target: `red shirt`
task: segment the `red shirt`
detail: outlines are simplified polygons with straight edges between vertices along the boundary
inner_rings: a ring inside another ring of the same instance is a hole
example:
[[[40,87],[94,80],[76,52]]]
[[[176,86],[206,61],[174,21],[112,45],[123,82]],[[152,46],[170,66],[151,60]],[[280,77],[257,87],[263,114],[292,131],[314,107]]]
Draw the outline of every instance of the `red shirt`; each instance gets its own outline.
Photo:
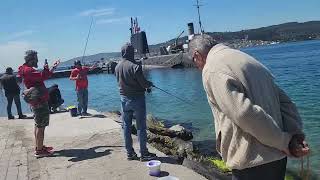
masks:
[[[49,69],[45,69],[42,71],[38,71],[31,67],[25,64],[21,66],[20,65],[18,72],[18,76],[22,77],[23,79],[23,81],[27,89],[28,88],[35,87],[36,85],[44,87],[46,89],[44,82],[46,80],[53,74]],[[48,92],[47,90],[44,95],[42,97],[38,102],[31,103],[31,105],[38,105],[44,102],[47,102],[49,97]]]
[[[72,70],[71,73],[71,77],[77,77],[79,74],[80,79],[77,79],[76,82],[76,90],[79,90],[88,88],[88,80],[87,78],[88,72],[90,68],[84,66],[79,69],[77,68]]]

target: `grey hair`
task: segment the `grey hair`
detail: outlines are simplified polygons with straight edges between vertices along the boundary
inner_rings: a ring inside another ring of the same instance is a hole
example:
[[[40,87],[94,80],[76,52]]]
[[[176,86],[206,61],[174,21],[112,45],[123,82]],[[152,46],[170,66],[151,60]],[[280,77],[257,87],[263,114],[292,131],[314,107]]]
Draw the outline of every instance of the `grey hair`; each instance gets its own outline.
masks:
[[[199,51],[201,54],[206,55],[207,55],[211,48],[217,44],[218,44],[210,35],[206,34],[203,34],[199,35],[195,35],[191,41],[189,43],[189,52],[190,56],[194,56],[193,55],[195,51]]]
[[[35,56],[37,55],[37,51],[33,50],[29,50],[25,52],[25,54],[24,58],[26,63],[32,60],[34,60]]]

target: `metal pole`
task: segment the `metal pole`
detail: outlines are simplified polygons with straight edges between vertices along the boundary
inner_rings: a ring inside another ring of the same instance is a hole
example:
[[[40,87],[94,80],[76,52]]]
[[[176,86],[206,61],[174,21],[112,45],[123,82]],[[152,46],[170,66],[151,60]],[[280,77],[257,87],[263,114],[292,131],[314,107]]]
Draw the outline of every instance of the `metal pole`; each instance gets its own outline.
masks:
[[[199,5],[199,0],[197,0],[197,6],[196,4],[198,15],[198,19],[201,33],[205,33],[204,32],[201,21],[200,10],[200,6],[202,5]]]
[[[93,17],[92,17],[90,26],[89,31],[87,36],[85,45],[82,58],[81,61],[83,65],[85,63],[83,62],[84,60],[85,55],[86,51],[89,38],[90,35],[93,22],[94,18],[93,20]]]

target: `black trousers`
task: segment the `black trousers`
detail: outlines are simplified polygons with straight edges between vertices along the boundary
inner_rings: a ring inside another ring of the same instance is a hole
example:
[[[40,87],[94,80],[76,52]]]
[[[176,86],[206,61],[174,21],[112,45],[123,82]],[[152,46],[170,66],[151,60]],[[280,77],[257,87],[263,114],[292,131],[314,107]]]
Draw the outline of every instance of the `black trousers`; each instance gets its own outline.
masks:
[[[8,94],[10,95],[6,95],[7,99],[7,111],[8,117],[11,116],[12,116],[12,114],[11,110],[13,101],[14,101],[16,106],[17,110],[19,116],[22,116],[22,112],[20,98],[19,94],[14,95]]]
[[[287,162],[287,158],[285,158],[280,160],[269,163],[254,167],[241,170],[235,170],[237,169],[232,170],[232,180],[284,180],[285,178],[286,166]]]

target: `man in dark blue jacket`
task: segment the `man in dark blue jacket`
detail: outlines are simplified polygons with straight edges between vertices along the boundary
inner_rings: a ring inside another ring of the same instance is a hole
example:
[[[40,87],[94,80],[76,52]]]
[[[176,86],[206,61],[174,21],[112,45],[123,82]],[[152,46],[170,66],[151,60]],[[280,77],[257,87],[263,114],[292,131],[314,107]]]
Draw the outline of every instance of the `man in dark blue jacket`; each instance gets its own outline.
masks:
[[[0,79],[2,86],[5,92],[5,95],[7,99],[7,111],[8,119],[14,119],[14,117],[12,114],[11,110],[13,101],[15,102],[17,110],[19,117],[19,119],[23,119],[27,117],[22,113],[20,98],[19,93],[20,95],[20,88],[18,84],[17,83],[17,79],[15,75],[13,75],[13,69],[10,67],[9,66],[6,70],[6,72]]]
[[[135,114],[136,119],[137,129],[140,146],[140,151],[141,155],[140,160],[144,161],[152,159],[156,157],[156,155],[149,152],[146,145],[147,144],[146,121],[146,110],[145,95],[145,91],[149,92],[153,84],[145,79],[142,70],[142,66],[134,60],[134,49],[131,44],[127,44],[122,47],[121,51],[122,55],[122,59],[116,67],[115,70],[115,74],[118,82],[121,99],[121,116],[123,123],[124,137],[125,141],[125,145],[127,152],[127,159],[132,160],[137,159],[137,155],[134,150],[132,146],[132,139],[131,135],[132,121],[133,114]]]

